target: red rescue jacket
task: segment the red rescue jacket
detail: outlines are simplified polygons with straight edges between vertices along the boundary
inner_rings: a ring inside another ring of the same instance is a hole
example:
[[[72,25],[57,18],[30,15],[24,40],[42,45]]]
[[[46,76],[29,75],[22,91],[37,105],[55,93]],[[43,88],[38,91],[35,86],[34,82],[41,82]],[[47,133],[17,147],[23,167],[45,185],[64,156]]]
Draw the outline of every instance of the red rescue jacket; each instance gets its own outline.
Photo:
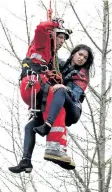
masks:
[[[34,41],[33,39],[31,46],[30,44],[27,54],[27,57],[31,59],[32,61],[32,62],[40,64],[44,63],[41,61],[44,60],[48,63],[53,59],[52,49],[54,48],[51,47],[51,43],[52,33],[53,29],[58,27],[60,25],[56,22],[48,21],[44,22],[40,22],[40,23],[36,28],[34,37]]]

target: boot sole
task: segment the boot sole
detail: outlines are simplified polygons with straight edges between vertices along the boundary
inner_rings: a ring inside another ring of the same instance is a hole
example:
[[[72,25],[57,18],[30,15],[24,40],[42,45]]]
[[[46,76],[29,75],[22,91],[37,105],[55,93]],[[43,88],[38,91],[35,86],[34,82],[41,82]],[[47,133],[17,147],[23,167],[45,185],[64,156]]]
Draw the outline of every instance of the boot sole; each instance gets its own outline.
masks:
[[[74,170],[75,168],[75,164],[72,160],[70,164],[69,162],[69,164],[65,162],[61,162],[51,161],[54,163],[58,165],[62,168],[68,170]]]
[[[25,173],[31,173],[32,169],[33,168],[25,168]]]
[[[25,173],[30,173],[31,172],[33,168],[24,168],[24,169],[13,171],[15,170],[8,169],[13,173],[20,173],[25,171]]]
[[[58,163],[59,166],[67,170],[74,170],[75,168],[75,163],[73,162],[69,163],[71,164],[63,163]]]
[[[60,161],[60,163],[64,162],[68,164],[72,163],[71,162],[71,159],[68,157],[62,157],[64,158],[57,156],[45,154],[44,159],[50,161],[51,161],[58,164]]]

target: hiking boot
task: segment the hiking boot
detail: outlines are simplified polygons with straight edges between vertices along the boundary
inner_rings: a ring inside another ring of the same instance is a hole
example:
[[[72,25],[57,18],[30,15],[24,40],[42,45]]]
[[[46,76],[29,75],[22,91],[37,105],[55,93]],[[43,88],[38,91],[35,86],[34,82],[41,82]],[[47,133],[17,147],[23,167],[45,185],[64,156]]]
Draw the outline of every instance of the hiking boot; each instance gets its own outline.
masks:
[[[43,125],[36,127],[33,128],[33,130],[34,132],[39,134],[40,135],[44,137],[46,135],[50,132],[51,128],[48,124],[44,123]]]
[[[31,161],[32,160],[28,159],[24,158],[26,159],[22,159],[18,165],[14,167],[9,167],[9,170],[14,173],[20,173],[24,171],[26,172],[24,173],[30,173],[31,172],[33,167],[31,163]]]
[[[67,170],[74,170],[75,168],[75,164],[72,160],[70,164],[64,162],[58,163],[59,166]]]
[[[65,163],[68,164],[66,163],[70,164],[71,162],[71,158],[64,152],[56,150],[52,150],[48,149],[50,150],[47,149],[45,152],[44,159],[50,161],[51,161],[58,164],[59,163]]]

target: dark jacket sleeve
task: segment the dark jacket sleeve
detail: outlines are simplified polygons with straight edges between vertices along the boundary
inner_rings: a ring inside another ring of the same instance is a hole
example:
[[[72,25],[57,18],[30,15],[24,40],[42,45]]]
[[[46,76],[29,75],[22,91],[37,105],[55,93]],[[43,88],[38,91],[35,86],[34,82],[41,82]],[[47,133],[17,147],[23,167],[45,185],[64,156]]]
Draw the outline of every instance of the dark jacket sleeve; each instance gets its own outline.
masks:
[[[65,64],[65,61],[59,58],[58,57],[58,61],[60,72],[62,72]]]

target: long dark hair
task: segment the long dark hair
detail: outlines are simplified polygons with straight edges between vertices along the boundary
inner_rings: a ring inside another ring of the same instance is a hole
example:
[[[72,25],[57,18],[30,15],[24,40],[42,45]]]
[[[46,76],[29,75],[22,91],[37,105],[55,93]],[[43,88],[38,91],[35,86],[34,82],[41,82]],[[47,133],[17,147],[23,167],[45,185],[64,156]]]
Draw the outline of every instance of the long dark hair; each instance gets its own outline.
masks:
[[[84,44],[80,44],[76,46],[72,51],[69,58],[67,60],[65,65],[67,66],[67,65],[71,63],[72,57],[75,53],[82,49],[82,50],[86,50],[88,53],[88,58],[84,65],[83,66],[79,66],[79,68],[83,68],[82,67],[86,69],[88,75],[89,75],[89,71],[91,67],[93,64],[94,58],[91,48]]]

